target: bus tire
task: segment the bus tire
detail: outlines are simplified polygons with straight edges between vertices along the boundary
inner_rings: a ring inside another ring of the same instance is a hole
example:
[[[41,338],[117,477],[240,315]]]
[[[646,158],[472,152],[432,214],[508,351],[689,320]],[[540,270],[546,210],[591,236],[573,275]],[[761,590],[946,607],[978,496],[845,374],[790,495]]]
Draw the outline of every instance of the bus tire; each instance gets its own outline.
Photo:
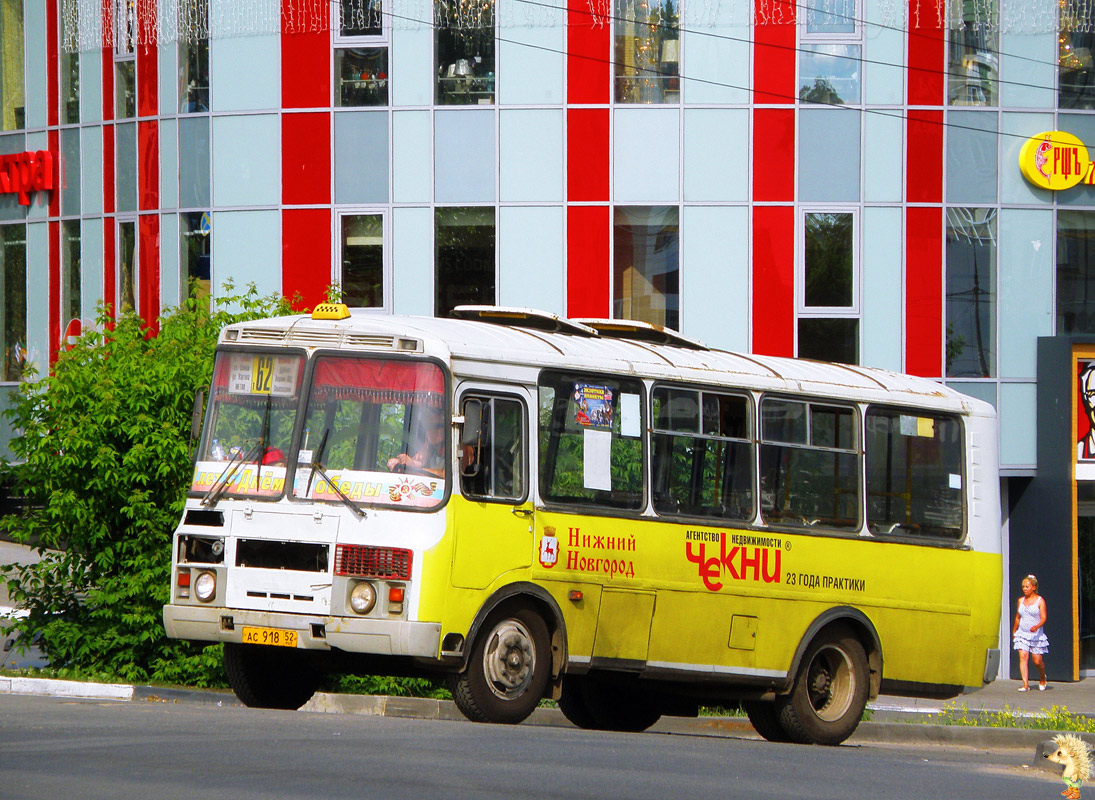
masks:
[[[465,671],[450,676],[450,689],[457,707],[470,721],[517,724],[528,717],[544,695],[550,677],[552,660],[547,626],[540,615],[528,608],[520,607],[493,614],[477,637]]]
[[[249,707],[292,710],[300,708],[311,698],[319,684],[320,675],[306,660],[302,653],[284,648],[234,643],[225,643],[223,658],[225,672],[230,685],[239,700]]]
[[[775,703],[761,700],[742,700],[741,705],[756,732],[766,740],[773,742],[790,742],[789,738],[781,723],[779,712]]]
[[[599,728],[585,699],[584,684],[585,679],[581,677],[568,676],[563,678],[561,695],[558,701],[558,705],[566,719],[579,728],[590,730]]]
[[[852,734],[861,720],[868,698],[868,667],[866,653],[861,643],[846,627],[838,626],[821,632],[806,650],[798,670],[792,690],[788,695],[777,697],[776,703],[780,724],[790,741],[805,744],[838,745]]]

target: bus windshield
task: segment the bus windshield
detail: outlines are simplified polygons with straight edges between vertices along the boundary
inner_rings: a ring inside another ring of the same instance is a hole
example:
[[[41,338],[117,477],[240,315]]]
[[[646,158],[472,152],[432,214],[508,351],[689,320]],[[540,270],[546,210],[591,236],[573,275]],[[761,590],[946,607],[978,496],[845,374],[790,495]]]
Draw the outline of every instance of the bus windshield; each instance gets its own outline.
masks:
[[[273,499],[283,495],[291,443],[303,374],[303,357],[296,354],[260,354],[252,352],[221,352],[217,354],[206,422],[206,434],[199,452],[190,492],[200,493],[213,502],[221,495]]]
[[[305,416],[304,429],[292,491],[294,498],[317,501],[364,503],[397,507],[434,508],[445,500],[450,425],[446,424],[445,381],[441,367],[429,362],[342,356],[320,356],[316,360]]]

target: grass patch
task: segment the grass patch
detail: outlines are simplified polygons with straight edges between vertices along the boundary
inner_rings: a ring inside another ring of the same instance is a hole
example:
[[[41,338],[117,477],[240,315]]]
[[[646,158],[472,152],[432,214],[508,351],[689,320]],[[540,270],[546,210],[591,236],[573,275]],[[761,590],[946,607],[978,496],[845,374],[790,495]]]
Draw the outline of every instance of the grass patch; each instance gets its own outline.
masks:
[[[1008,728],[1089,733],[1095,733],[1095,718],[1084,715],[1074,714],[1065,707],[1055,705],[1048,709],[1044,708],[1035,713],[1025,713],[1005,705],[1001,711],[979,711],[971,712],[965,704],[946,703],[941,713],[925,715],[924,723],[929,724],[974,727]]]

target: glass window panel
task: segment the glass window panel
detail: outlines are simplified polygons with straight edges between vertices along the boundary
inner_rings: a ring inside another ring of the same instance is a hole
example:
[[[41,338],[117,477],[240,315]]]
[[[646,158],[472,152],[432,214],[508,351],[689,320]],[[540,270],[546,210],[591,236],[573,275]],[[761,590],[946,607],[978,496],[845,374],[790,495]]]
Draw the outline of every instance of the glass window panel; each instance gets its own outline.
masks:
[[[134,118],[136,115],[135,62],[133,59],[115,62],[115,114],[118,119]]]
[[[210,117],[183,118],[179,120],[179,204],[181,208],[203,209],[211,206],[210,183]]]
[[[1057,214],[1056,321],[1056,335],[1076,333],[1095,333],[1095,211],[1062,211]]]
[[[117,210],[122,211],[137,211],[137,173],[138,167],[136,122],[115,125],[116,134],[115,173]]]
[[[336,48],[335,53],[335,73],[338,77],[338,88],[336,98],[336,104],[341,107],[376,106],[386,106],[388,102],[388,48]]]
[[[137,276],[136,221],[119,221],[118,226],[118,302],[120,311],[133,310],[136,306],[137,288],[136,284]]]
[[[192,297],[203,307],[209,308],[211,288],[211,219],[208,211],[184,212],[180,215],[180,261],[182,284],[185,293],[183,298]]]
[[[137,10],[136,6],[137,0],[117,0],[114,4],[114,53],[118,56],[132,55],[135,53],[137,34]]]
[[[854,222],[852,213],[807,213],[804,218],[805,227],[804,278],[803,301],[806,308],[852,308],[855,304],[854,281]]]
[[[436,208],[435,217],[435,316],[445,317],[459,304],[483,304],[492,305],[496,303],[495,232],[495,210],[491,207]]]
[[[853,317],[821,318],[813,317],[803,317],[798,320],[798,342],[797,357],[838,363],[859,364],[859,319]]]
[[[0,0],[0,30],[3,34],[0,38],[0,131],[18,130],[25,128],[25,104],[24,21],[23,0]]]
[[[79,31],[79,5],[77,0],[62,0],[61,8],[62,20],[62,39],[60,51],[60,118],[62,124],[74,124],[79,122],[79,108],[80,80],[79,57],[76,37],[65,38],[63,30]],[[0,21],[0,30],[4,30],[4,25]]]
[[[810,405],[810,439],[813,446],[846,449],[853,449],[855,442],[855,433],[854,429],[855,417],[851,409],[816,405]]]
[[[993,377],[996,373],[996,208],[948,208],[947,214],[946,281],[946,376],[951,377]]]
[[[766,522],[783,525],[853,529],[859,527],[858,458],[855,454],[783,445],[761,444],[760,460],[761,512]]]
[[[80,129],[76,128],[70,128],[61,130],[62,165],[63,171],[61,190],[61,213],[65,215],[72,215],[79,214],[81,210],[81,202]]]
[[[437,103],[442,105],[494,104],[495,78],[495,0],[437,0],[434,6],[437,80]]]
[[[952,105],[979,106],[994,106],[999,104],[998,70],[999,66],[999,8],[997,0],[978,0],[950,6],[962,10],[962,19],[952,19],[949,34],[948,61],[948,102]]]
[[[618,318],[638,320],[674,329],[679,329],[679,209],[675,206],[667,207],[616,207],[614,218],[614,292],[613,315]]]
[[[779,400],[768,398],[761,403],[762,421],[762,438],[766,441],[807,444],[807,407],[805,403]]]
[[[209,0],[179,0],[178,6],[179,26],[178,51],[179,109],[180,113],[198,113],[209,111]]]
[[[702,397],[703,411],[703,432],[709,435],[738,438],[747,438],[749,434],[749,404],[746,398],[742,397],[712,394],[705,392]]]
[[[0,309],[0,332],[3,336],[0,366],[0,381],[20,381],[26,357],[27,324],[26,253],[26,226],[22,224],[0,226],[0,295],[3,299]]]
[[[700,433],[700,393],[693,390],[682,390],[659,388],[653,393],[653,405],[655,417],[655,426],[660,430],[688,433]]]
[[[1075,0],[1061,0],[1059,19],[1059,80],[1058,107],[1064,109],[1095,109],[1095,67],[1092,55],[1095,39],[1095,7]]]
[[[855,34],[858,14],[857,7],[857,0],[807,0],[805,5],[806,31],[807,35],[841,35]]]
[[[462,445],[461,464],[461,492],[466,496],[475,496],[487,499],[514,500],[524,498],[524,420],[522,404],[517,400],[484,397],[475,399],[481,409],[481,422],[478,432],[463,430],[464,441],[472,443]]]
[[[859,104],[861,96],[861,56],[862,50],[861,45],[835,44],[805,44],[800,47],[799,63],[800,67],[799,100],[806,102],[828,104]]]
[[[343,302],[356,307],[382,307],[384,303],[383,279],[384,271],[384,250],[383,217],[379,214],[345,214],[340,217],[341,227],[341,286]]]
[[[867,500],[867,522],[872,533],[960,538],[963,531],[964,505],[962,486],[962,427],[956,418],[927,415],[919,412],[872,408],[867,412],[864,445]]]
[[[81,293],[81,224],[79,220],[64,220],[62,224],[62,267],[61,296],[62,331],[72,319],[79,320],[82,316]]]
[[[343,0],[339,4],[340,11],[339,34],[343,37],[380,36],[384,34],[383,21],[383,10],[381,0]]]
[[[614,38],[615,84],[615,100],[619,103],[675,103],[680,101],[680,83],[679,70],[680,56],[679,3],[672,0],[615,0]]]

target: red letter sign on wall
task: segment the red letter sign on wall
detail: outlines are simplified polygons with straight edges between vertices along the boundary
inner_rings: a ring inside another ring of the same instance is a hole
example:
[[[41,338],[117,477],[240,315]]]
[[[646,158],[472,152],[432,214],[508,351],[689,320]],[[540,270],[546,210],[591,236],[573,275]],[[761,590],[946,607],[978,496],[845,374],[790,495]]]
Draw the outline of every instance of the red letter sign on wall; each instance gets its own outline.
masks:
[[[17,154],[0,155],[0,194],[17,192],[20,205],[30,205],[30,192],[54,190],[54,154],[49,151],[27,152]]]

